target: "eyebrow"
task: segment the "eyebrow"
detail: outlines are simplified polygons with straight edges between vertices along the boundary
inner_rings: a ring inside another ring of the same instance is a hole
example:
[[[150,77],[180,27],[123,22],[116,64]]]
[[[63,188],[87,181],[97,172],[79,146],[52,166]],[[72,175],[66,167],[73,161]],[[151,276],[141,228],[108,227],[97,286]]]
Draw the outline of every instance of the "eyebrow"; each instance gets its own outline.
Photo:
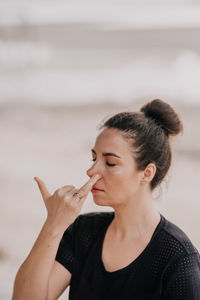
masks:
[[[108,152],[107,153],[103,153],[103,156],[113,156],[121,159],[121,157],[114,153]],[[96,154],[96,151],[93,149],[90,150],[95,154]]]

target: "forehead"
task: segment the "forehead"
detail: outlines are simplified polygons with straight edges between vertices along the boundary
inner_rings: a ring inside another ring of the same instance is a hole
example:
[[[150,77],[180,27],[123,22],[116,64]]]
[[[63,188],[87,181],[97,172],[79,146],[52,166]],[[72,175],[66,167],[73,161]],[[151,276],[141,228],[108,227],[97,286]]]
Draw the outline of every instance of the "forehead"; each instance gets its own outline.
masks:
[[[94,149],[100,152],[115,152],[116,154],[127,155],[131,155],[130,144],[126,138],[122,136],[122,135],[119,130],[111,128],[109,129],[105,129],[98,135],[96,139]]]

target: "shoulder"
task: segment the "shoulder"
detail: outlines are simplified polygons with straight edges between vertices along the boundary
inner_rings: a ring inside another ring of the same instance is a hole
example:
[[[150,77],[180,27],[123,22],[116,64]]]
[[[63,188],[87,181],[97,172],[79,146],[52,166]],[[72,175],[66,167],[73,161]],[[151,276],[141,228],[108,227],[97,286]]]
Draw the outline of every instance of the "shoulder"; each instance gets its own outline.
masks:
[[[162,216],[162,225],[158,235],[158,239],[156,241],[157,256],[158,256],[161,262],[161,269],[163,272],[163,281],[166,282],[169,280],[166,278],[171,278],[175,276],[176,273],[180,275],[184,273],[184,277],[188,272],[193,272],[199,276],[200,274],[200,256],[198,251],[188,236],[179,226],[168,220]]]
[[[91,212],[80,214],[78,218],[79,218],[79,226],[81,230],[85,230],[87,229],[91,231],[95,231],[99,230],[103,227],[107,225],[113,218],[114,216],[114,212],[104,212],[101,211],[97,212]]]
[[[187,296],[191,296],[191,299],[199,299],[200,293],[200,256],[198,251],[191,241],[187,234],[178,226],[170,221],[166,219],[163,226],[160,237],[163,249],[162,250],[162,258],[165,262],[162,277],[161,275],[162,280],[164,297],[166,299],[171,299],[171,295],[175,294],[183,299],[188,299]]]
[[[97,242],[103,231],[112,219],[114,215],[113,212],[88,212],[90,213],[86,213],[80,214],[72,225],[74,228],[74,244],[80,260],[84,260],[86,256],[87,256],[93,245]]]
[[[163,242],[166,243],[166,247],[171,250],[171,251],[175,256],[179,257],[186,256],[192,254],[199,254],[197,249],[192,242],[187,234],[177,225],[170,221],[164,217],[163,216],[162,236]]]
[[[95,219],[99,219],[97,218],[103,219],[101,218],[106,219],[114,216],[114,212],[112,211],[92,211],[94,212],[83,213],[79,215],[84,218]]]
[[[93,212],[83,213],[79,215],[71,226],[73,227],[74,235],[75,233],[76,238],[81,240],[85,238],[89,239],[91,241],[97,237],[98,233],[104,229],[114,217],[114,212],[105,212],[99,211],[101,212]]]
[[[63,235],[64,240],[65,238],[70,236],[77,240],[81,240],[85,238],[92,240],[99,231],[111,221],[114,216],[114,212],[90,212],[86,213],[83,213],[78,216],[70,225],[65,231]]]

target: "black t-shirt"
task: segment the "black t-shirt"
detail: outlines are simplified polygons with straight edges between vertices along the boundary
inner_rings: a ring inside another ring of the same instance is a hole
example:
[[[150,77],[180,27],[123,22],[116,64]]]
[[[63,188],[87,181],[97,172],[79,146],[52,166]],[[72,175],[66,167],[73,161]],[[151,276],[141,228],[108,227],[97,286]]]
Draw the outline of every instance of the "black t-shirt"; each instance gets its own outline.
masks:
[[[108,226],[114,217],[114,211],[112,212],[92,212],[79,215],[76,219],[67,229],[64,233],[59,245],[57,254],[55,259],[70,271],[72,275],[70,285],[69,300],[81,300],[85,299],[90,300],[165,300],[200,300],[200,256],[198,251],[194,246],[186,234],[177,226],[169,221],[160,213],[161,219],[154,232],[149,243],[139,256],[127,266],[116,271],[110,272],[106,270],[101,258],[103,240]]]

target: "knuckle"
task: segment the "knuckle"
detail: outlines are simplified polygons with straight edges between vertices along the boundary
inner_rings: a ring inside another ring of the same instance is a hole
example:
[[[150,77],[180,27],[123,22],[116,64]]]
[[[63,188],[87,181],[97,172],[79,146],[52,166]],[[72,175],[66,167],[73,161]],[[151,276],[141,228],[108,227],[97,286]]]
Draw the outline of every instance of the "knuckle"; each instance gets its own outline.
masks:
[[[53,194],[54,197],[56,197],[58,193],[58,190],[56,190]]]
[[[67,194],[68,195],[64,195],[63,199],[65,203],[69,203],[69,195]]]
[[[66,197],[68,195],[65,193],[69,192],[75,188],[76,187],[72,186],[67,185],[67,186],[62,187],[56,190],[55,194],[59,197],[64,197],[62,196]]]
[[[63,193],[61,189],[58,189],[56,192],[56,193],[58,197],[62,197]]]
[[[75,188],[76,187],[72,185],[68,185],[64,187],[67,189],[65,190],[71,190]]]
[[[86,194],[87,193],[83,190],[80,190],[79,193],[81,197],[84,197]]]

